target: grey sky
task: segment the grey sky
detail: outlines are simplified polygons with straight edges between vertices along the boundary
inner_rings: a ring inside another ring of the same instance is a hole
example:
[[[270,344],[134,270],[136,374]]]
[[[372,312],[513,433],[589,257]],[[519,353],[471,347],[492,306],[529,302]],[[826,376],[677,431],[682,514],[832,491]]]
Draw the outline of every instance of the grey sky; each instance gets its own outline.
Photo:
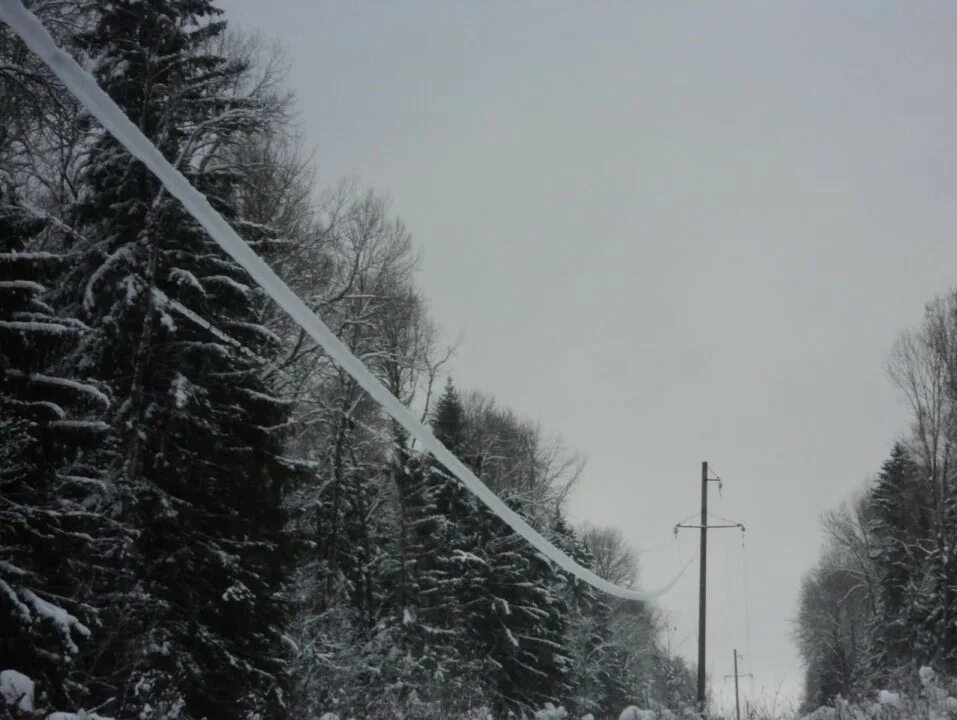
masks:
[[[389,195],[423,251],[421,283],[449,340],[464,335],[452,372],[461,386],[489,391],[588,454],[587,478],[571,505],[576,519],[620,527],[636,545],[651,549],[642,559],[643,585],[660,585],[692,553],[696,538],[670,539],[671,526],[697,509],[699,461],[707,458],[727,483],[715,511],[747,523],[755,692],[796,694],[801,676],[789,635],[801,574],[817,560],[820,512],[840,502],[878,468],[895,436],[906,430],[906,414],[881,366],[896,333],[919,320],[924,302],[957,284],[957,85],[957,5],[950,3],[775,3],[341,2],[228,0],[228,17],[287,45],[304,131],[317,150],[322,179],[327,185],[348,174]],[[713,542],[709,671],[720,694],[734,645],[746,647],[740,605],[741,557],[738,536],[727,531]],[[694,659],[696,573],[690,572],[662,603],[673,615],[675,648]]]

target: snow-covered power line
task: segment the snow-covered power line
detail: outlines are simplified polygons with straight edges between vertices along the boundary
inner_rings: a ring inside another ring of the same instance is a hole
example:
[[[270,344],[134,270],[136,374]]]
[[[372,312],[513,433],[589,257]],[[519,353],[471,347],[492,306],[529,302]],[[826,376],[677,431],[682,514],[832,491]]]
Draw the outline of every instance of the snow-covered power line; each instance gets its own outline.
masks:
[[[616,597],[633,600],[646,600],[667,592],[680,577],[681,572],[665,586],[655,591],[639,591],[615,585],[582,566],[552,544],[506,504],[441,443],[411,411],[403,405],[241,238],[198,190],[166,160],[152,142],[136,127],[90,75],[67,53],[60,49],[38,19],[17,0],[0,0],[0,17],[57,76],[69,90],[133,156],[140,160],[185,207],[225,252],[241,265],[275,302],[321,346],[346,372],[429,452],[458,478],[473,494],[523,538],[559,567],[599,590]]]

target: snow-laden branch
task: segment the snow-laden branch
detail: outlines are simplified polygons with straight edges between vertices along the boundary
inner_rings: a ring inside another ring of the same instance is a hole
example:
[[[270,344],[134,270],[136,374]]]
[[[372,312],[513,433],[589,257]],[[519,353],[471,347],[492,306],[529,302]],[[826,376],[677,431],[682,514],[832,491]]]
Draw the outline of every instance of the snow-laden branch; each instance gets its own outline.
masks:
[[[460,479],[464,486],[517,533],[559,567],[599,590],[616,597],[632,600],[645,600],[661,595],[671,588],[684,570],[662,588],[654,591],[639,591],[615,585],[578,563],[551,543],[508,506],[439,441],[425,425],[382,384],[372,373],[241,238],[226,221],[177,169],[173,167],[102,89],[91,75],[81,68],[71,56],[59,48],[38,19],[17,0],[0,0],[0,17],[57,76],[69,90],[133,156],[140,160],[184,206],[228,255],[241,265],[272,299],[324,349],[344,370],[433,456]]]

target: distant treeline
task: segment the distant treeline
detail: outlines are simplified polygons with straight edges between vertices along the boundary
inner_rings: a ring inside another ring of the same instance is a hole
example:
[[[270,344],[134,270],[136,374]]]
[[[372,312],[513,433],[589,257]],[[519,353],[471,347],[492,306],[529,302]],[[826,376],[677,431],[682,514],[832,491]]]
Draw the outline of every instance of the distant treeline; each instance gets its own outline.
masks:
[[[910,432],[893,446],[881,470],[864,491],[824,517],[826,543],[817,567],[805,575],[795,636],[806,665],[805,705],[809,709],[831,703],[838,696],[848,699],[868,697],[879,688],[906,689],[917,682],[919,668],[928,666],[947,677],[957,676],[957,290],[928,304],[922,325],[901,335],[887,359],[887,370],[910,407]]]

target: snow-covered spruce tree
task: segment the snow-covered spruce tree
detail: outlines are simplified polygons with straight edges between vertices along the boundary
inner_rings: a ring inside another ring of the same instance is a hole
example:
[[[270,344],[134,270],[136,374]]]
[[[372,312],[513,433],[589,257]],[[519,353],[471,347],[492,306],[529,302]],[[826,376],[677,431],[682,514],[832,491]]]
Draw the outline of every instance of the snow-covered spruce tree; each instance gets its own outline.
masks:
[[[654,657],[655,669],[650,683],[649,698],[651,702],[665,707],[686,717],[695,717],[694,711],[688,711],[696,705],[696,672],[682,657],[665,652],[660,652]]]
[[[909,659],[920,660],[914,657],[916,620],[914,616],[921,582],[922,567],[926,559],[932,513],[926,483],[921,481],[919,469],[902,443],[896,443],[870,491],[870,506],[872,510],[873,558],[877,573],[877,606],[871,632],[874,644],[872,681],[880,681],[880,676],[908,664]]]
[[[442,394],[436,403],[432,416],[431,426],[434,435],[441,442],[455,455],[459,456],[464,452],[467,439],[466,424],[467,420],[461,399],[451,377],[447,381]]]
[[[493,666],[482,653],[470,631],[476,625],[486,594],[489,566],[481,543],[481,515],[484,509],[451,472],[431,457],[421,479],[421,504],[411,522],[412,533],[417,540],[413,549],[416,587],[416,629],[423,647],[427,648],[437,681],[442,684],[447,705],[457,704],[461,707],[475,706],[487,692],[483,683]],[[432,412],[431,424],[434,435],[457,456],[468,462],[466,416],[458,393],[450,377]]]
[[[569,663],[566,629],[568,609],[563,592],[566,584],[565,576],[485,507],[475,502],[475,509],[467,513],[469,552],[481,560],[475,567],[476,578],[468,584],[465,606],[470,652],[492,667],[486,674],[490,692],[489,703],[499,714],[527,712],[531,708],[541,708],[547,701],[559,706],[567,696]],[[581,467],[560,445],[543,443],[537,428],[504,408],[499,408],[491,398],[473,392],[463,399],[466,435],[460,457],[515,510],[546,534],[560,507],[563,494]]]
[[[913,658],[918,663],[929,663],[951,677],[957,672],[957,541],[957,482],[951,481],[943,497],[939,523],[935,524],[923,567],[925,571],[920,585],[915,589],[912,615],[915,619],[914,632],[915,640]]]
[[[489,567],[482,536],[484,507],[449,470],[433,459],[428,480],[432,513],[443,526],[433,543],[431,591],[439,602],[427,602],[429,613],[444,627],[464,632],[474,616],[475,609],[486,592]],[[432,417],[432,431],[439,440],[474,471],[477,469],[469,452],[467,418],[458,392],[450,378],[436,404]],[[461,656],[468,672],[480,672],[482,668],[474,667],[475,649],[468,637],[463,635],[457,641],[462,644]]]
[[[108,519],[97,514],[104,486],[97,460],[107,427],[96,417],[109,407],[109,399],[96,382],[64,375],[57,361],[86,332],[83,323],[62,314],[45,301],[48,287],[57,280],[68,258],[36,248],[36,240],[48,225],[25,210],[10,187],[0,187],[0,667],[22,673],[36,682],[36,703],[45,707],[71,707],[84,700],[83,678],[76,666],[75,657],[99,620],[88,586],[98,555],[106,551],[115,531]]]
[[[478,705],[483,696],[501,715],[526,713],[549,702],[561,704],[568,690],[566,679],[570,663],[566,646],[566,577],[475,499],[447,469],[431,458],[425,468],[411,462],[402,482],[406,542],[404,548],[409,613],[405,625],[412,649],[434,681],[441,693],[435,699],[445,709]],[[449,380],[432,413],[432,428],[437,438],[479,473],[492,447],[480,448],[475,441],[482,429],[470,426],[460,395]],[[535,464],[515,451],[497,459],[512,468],[531,469]],[[518,497],[508,501],[531,519],[531,514]],[[503,477],[508,473],[496,463],[487,464]],[[519,436],[511,425],[499,435]],[[535,478],[524,478],[534,486]]]
[[[150,173],[105,133],[90,151],[74,216],[83,238],[73,248],[78,259],[61,290],[91,329],[72,358],[73,367],[108,384],[115,399],[110,419],[117,446],[110,478],[117,488],[116,516],[137,529],[136,543],[120,565],[125,574],[110,622],[113,628],[90,659],[99,684],[99,700],[113,699],[109,713],[122,718],[200,718],[281,717],[283,664],[280,636],[285,611],[279,592],[291,557],[285,542],[282,496],[291,471],[283,459],[281,437],[272,429],[285,421],[289,410],[260,378],[265,365],[278,349],[277,339],[260,324],[253,300],[258,296],[245,272],[224,254]],[[77,41],[93,61],[95,77],[132,120],[241,232],[248,232],[234,212],[240,172],[222,160],[223,148],[268,123],[275,110],[268,98],[245,92],[242,80],[247,69],[215,51],[225,25],[207,0],[100,0],[90,5],[96,21]]]
[[[425,631],[434,636],[432,643],[452,648],[464,646],[462,625],[466,587],[474,573],[474,567],[484,565],[482,559],[470,552],[475,541],[469,537],[468,519],[474,507],[468,494],[451,472],[435,460],[431,459],[421,479],[421,503],[412,522],[414,535],[417,539],[415,562],[418,588],[417,613]],[[450,377],[434,408],[431,425],[434,435],[456,455],[461,455],[466,438],[463,409],[457,392]]]
[[[567,605],[559,590],[565,580],[553,565],[519,535],[488,511],[482,511],[486,520],[480,546],[485,548],[487,566],[483,597],[473,616],[471,631],[482,655],[488,658],[495,668],[491,678],[494,683],[493,709],[504,715],[510,711],[519,715],[548,702],[560,705],[568,690],[567,678],[570,667],[566,638]],[[504,498],[512,509],[530,519],[519,498]]]

